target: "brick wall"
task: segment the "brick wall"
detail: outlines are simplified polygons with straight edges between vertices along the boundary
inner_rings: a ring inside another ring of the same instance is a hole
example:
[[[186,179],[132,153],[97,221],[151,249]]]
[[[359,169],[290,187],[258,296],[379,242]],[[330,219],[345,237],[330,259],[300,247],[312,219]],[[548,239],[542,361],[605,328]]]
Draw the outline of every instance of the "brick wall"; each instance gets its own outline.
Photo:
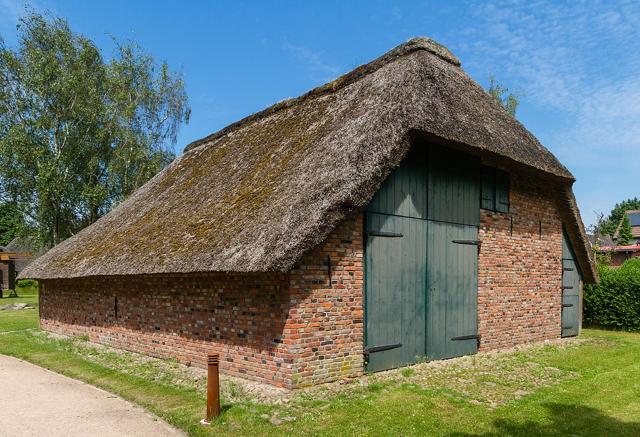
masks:
[[[204,367],[207,352],[222,353],[221,370],[226,373],[289,388],[293,388],[360,375],[363,371],[363,222],[361,212],[355,212],[338,227],[325,242],[311,251],[288,274],[218,274],[175,276],[118,277],[44,281],[41,296],[41,321],[43,329],[66,334],[87,335],[94,341],[159,357],[170,357]],[[548,190],[525,178],[513,177],[510,215],[481,211],[478,299],[479,331],[482,337],[481,351],[560,337],[562,228],[555,204]]]
[[[285,342],[289,345],[294,363],[294,382],[296,386],[304,386],[363,374],[364,315],[363,304],[364,291],[363,266],[363,216],[361,212],[354,213],[333,232],[329,239],[303,258],[299,264],[291,273],[291,289],[292,307],[289,320],[285,329]]]
[[[542,186],[534,180],[512,175],[510,198],[510,215],[481,210],[481,223],[479,237],[482,242],[479,259],[478,298],[479,333],[481,337],[481,350],[485,350],[509,347],[519,344],[561,337],[561,325],[562,225],[556,204],[548,187]]]
[[[360,374],[362,367],[362,214],[356,213],[337,228],[326,242],[306,256],[290,274],[225,274],[91,278],[43,281],[40,296],[42,329],[68,335],[87,335],[93,341],[158,357],[176,358],[181,362],[205,367],[207,352],[221,352],[221,372],[289,388]],[[328,282],[327,254],[331,256],[332,286]]]
[[[161,277],[118,277],[44,281],[40,299],[42,328],[54,332],[75,335],[88,335],[93,341],[158,357],[176,358],[181,362],[205,367],[207,352],[220,352],[222,372],[288,387],[293,366],[283,343],[283,332],[290,306],[287,274],[234,275],[219,274],[205,276]]]

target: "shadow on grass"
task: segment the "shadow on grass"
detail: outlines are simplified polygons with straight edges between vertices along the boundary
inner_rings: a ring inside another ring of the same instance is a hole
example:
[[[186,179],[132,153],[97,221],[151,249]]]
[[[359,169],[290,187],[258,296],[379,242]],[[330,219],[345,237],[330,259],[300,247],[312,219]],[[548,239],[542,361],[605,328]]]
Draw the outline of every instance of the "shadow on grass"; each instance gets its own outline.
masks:
[[[568,435],[579,436],[601,436],[605,435],[628,436],[640,436],[640,422],[624,422],[604,414],[599,410],[581,405],[576,405],[553,403],[547,403],[543,406],[550,412],[550,420],[544,424],[537,421],[526,421],[526,422],[498,419],[493,422],[494,430],[486,433],[455,433],[450,435],[459,437],[468,436],[532,436],[536,435],[545,436],[564,436]]]

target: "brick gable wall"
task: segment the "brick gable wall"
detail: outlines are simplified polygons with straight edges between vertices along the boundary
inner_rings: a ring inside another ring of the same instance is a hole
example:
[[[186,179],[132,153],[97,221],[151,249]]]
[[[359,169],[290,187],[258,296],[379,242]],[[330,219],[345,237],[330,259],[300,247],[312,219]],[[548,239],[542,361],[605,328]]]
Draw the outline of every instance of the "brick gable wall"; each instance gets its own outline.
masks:
[[[481,210],[481,222],[479,237],[482,242],[479,257],[478,300],[479,333],[481,337],[481,350],[504,348],[519,344],[556,338],[561,336],[562,238],[562,224],[553,195],[547,187],[541,185],[534,180],[512,175],[510,195],[510,214],[504,214]]]

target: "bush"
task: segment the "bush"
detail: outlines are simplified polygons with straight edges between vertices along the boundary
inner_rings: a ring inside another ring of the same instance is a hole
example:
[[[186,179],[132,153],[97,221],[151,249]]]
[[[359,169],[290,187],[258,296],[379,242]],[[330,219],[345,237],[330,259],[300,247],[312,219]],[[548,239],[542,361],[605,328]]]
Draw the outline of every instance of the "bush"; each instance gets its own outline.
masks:
[[[635,258],[626,261],[620,268],[614,268],[603,266],[599,267],[600,280],[598,284],[586,285],[584,289],[584,321],[585,325],[597,326],[605,328],[635,331],[640,331],[640,258]]]
[[[27,288],[36,287],[38,286],[38,282],[36,280],[30,279],[21,279],[17,281],[17,286],[23,288]]]

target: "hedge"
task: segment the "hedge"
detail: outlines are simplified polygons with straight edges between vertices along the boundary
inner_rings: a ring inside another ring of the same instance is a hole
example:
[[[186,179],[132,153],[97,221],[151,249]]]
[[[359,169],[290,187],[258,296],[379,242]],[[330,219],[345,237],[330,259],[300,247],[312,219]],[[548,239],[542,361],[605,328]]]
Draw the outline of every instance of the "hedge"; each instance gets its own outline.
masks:
[[[622,266],[615,268],[604,266],[599,267],[600,280],[599,284],[592,284],[584,286],[584,324],[587,325],[619,330],[640,331],[640,258],[633,258],[625,262]]]

